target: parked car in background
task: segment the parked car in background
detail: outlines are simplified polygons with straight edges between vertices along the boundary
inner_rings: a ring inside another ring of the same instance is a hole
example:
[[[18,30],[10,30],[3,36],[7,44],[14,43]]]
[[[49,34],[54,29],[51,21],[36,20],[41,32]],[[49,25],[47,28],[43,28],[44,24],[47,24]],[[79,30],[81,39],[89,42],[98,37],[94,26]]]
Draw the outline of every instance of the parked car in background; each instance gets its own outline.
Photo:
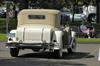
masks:
[[[74,16],[74,22],[81,22],[87,19],[85,15],[82,13],[75,13]],[[71,14],[70,16],[71,22],[73,18],[73,14]]]
[[[78,11],[74,11],[74,22],[82,22],[82,21],[87,19],[86,15],[84,15],[82,10],[81,9]],[[62,11],[62,13],[70,17],[70,21],[72,21],[73,17],[73,12],[71,11]]]
[[[0,18],[5,18],[6,16],[6,10],[4,8],[0,7]]]

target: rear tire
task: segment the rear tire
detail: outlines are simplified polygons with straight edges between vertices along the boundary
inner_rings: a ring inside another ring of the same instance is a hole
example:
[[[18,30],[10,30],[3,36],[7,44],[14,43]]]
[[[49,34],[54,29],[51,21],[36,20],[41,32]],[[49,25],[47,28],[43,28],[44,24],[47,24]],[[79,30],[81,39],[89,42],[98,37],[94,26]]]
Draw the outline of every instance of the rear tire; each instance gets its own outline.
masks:
[[[72,48],[67,48],[68,54],[72,54],[73,53]]]
[[[55,56],[58,58],[62,58],[63,54],[64,53],[60,50],[54,50]]]
[[[75,52],[76,51],[76,47],[77,43],[76,45],[76,40],[74,40],[71,47],[69,48],[67,48],[68,53],[70,54]]]
[[[17,57],[19,53],[19,49],[15,48],[10,48],[10,53],[12,57]]]

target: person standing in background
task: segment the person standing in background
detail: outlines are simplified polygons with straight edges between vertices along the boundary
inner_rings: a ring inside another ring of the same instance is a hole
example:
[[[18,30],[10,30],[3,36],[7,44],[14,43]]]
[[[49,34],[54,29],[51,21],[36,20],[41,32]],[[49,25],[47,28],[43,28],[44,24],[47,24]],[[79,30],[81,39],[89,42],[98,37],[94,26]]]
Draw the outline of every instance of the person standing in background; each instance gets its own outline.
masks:
[[[83,14],[86,15],[87,18],[89,13],[88,8],[88,3],[84,2],[86,3],[84,3],[82,9],[83,7]]]
[[[88,10],[89,14],[92,13],[96,13],[96,8],[93,3],[90,3],[89,7],[88,5]]]

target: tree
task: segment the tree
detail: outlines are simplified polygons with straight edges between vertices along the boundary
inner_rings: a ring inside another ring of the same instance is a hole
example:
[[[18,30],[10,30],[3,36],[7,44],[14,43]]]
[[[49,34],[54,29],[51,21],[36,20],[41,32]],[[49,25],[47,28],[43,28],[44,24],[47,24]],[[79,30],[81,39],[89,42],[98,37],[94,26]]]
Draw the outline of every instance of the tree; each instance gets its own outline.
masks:
[[[0,7],[2,4],[3,0],[0,0]]]
[[[41,7],[41,8],[56,8],[59,9],[62,8],[63,6],[71,6],[71,5],[76,2],[78,3],[79,2],[83,3],[83,2],[88,2],[88,3],[92,1],[93,2],[96,3],[96,0],[10,0],[10,1],[13,1],[14,3],[19,2],[20,3],[20,7],[21,9],[28,8],[28,6],[29,4],[28,3],[29,3],[29,1],[34,1],[35,4],[38,1],[39,4],[39,7]],[[6,0],[0,0],[0,3],[2,3],[2,1],[6,1]],[[44,4],[46,4],[44,5]],[[45,5],[47,5],[45,6]]]

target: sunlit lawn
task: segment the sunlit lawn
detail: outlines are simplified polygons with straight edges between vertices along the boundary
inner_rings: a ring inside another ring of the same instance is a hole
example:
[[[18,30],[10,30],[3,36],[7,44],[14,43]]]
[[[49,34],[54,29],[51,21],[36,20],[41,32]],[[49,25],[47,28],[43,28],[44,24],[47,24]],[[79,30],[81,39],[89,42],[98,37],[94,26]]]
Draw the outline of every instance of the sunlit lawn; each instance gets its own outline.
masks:
[[[6,41],[7,39],[7,35],[5,34],[0,33],[0,41]]]
[[[79,43],[84,42],[89,43],[87,42],[93,43],[91,42],[95,43],[99,43],[100,42],[100,38],[77,38],[77,42]]]

